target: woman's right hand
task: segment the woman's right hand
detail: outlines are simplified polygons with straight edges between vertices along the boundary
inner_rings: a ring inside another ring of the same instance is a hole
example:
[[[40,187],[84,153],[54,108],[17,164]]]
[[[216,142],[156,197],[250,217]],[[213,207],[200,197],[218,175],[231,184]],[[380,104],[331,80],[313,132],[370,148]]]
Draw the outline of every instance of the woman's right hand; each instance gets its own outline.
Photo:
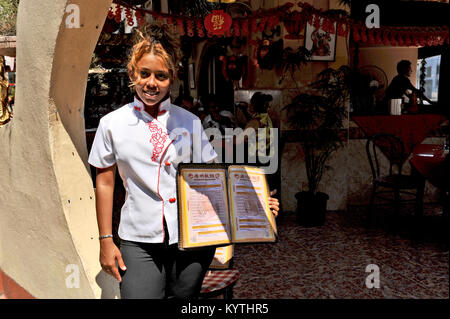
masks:
[[[122,271],[126,271],[126,267],[123,261],[122,256],[119,249],[114,243],[112,238],[107,238],[100,241],[100,263],[103,270],[108,274],[112,276],[119,282],[121,282],[121,277],[117,266],[116,265],[116,259],[118,264],[118,265]]]

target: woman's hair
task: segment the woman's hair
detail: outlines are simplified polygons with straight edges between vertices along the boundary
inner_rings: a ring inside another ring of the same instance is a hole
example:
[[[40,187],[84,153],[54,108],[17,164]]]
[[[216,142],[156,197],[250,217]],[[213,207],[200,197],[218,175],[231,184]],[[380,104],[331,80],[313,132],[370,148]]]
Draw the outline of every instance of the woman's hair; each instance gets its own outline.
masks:
[[[143,56],[144,54],[149,53],[159,57],[164,61],[168,68],[171,81],[172,83],[175,78],[177,65],[179,58],[179,40],[169,31],[169,27],[166,25],[153,24],[144,26],[142,29],[135,29],[134,44],[131,51],[127,67],[129,76],[133,79],[132,86],[139,82],[140,76],[137,70],[137,64]]]

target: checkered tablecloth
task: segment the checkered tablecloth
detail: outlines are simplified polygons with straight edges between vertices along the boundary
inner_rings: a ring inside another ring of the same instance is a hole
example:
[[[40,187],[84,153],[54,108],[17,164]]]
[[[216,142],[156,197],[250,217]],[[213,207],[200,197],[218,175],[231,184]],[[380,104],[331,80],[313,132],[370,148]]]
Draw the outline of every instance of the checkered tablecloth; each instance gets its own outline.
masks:
[[[228,286],[238,280],[239,276],[239,271],[236,269],[230,269],[228,270],[210,270],[207,272],[202,285],[201,293],[207,293],[219,290],[224,288]]]

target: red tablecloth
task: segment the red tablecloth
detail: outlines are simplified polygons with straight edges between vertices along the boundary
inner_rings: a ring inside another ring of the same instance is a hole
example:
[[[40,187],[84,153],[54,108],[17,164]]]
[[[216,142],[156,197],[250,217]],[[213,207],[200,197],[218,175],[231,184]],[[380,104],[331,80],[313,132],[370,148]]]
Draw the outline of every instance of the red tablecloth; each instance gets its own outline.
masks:
[[[439,135],[440,125],[442,123],[446,120],[445,116],[434,114],[419,114],[417,115],[378,116],[356,116],[352,117],[353,121],[365,132],[367,136],[370,136],[381,133],[386,133],[396,135],[403,141],[406,155],[406,157],[409,156],[416,145],[420,144],[426,137],[434,135]],[[389,157],[389,154],[384,154]]]
[[[446,156],[443,150],[443,145],[433,144],[419,144],[414,148],[412,157],[410,160],[411,165],[427,180],[436,187],[440,188],[444,188],[446,183],[448,183],[448,176],[446,176],[447,172],[445,169],[445,160]]]

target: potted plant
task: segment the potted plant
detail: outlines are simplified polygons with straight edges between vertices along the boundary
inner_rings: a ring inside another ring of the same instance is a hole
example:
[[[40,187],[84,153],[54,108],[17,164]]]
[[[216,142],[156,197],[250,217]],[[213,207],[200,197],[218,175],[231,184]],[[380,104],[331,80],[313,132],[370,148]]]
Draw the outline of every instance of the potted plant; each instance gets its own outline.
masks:
[[[308,190],[299,192],[295,195],[298,201],[297,214],[297,221],[304,226],[319,226],[324,224],[327,201],[329,197],[327,194],[317,191],[328,160],[333,152],[337,150],[342,144],[342,134],[343,122],[347,115],[347,104],[349,100],[349,89],[350,67],[342,66],[337,70],[329,68],[318,74],[317,81],[309,85],[309,93],[301,93],[293,98],[292,102],[285,107],[290,125],[300,133],[300,143],[304,153],[307,179],[308,179]]]

